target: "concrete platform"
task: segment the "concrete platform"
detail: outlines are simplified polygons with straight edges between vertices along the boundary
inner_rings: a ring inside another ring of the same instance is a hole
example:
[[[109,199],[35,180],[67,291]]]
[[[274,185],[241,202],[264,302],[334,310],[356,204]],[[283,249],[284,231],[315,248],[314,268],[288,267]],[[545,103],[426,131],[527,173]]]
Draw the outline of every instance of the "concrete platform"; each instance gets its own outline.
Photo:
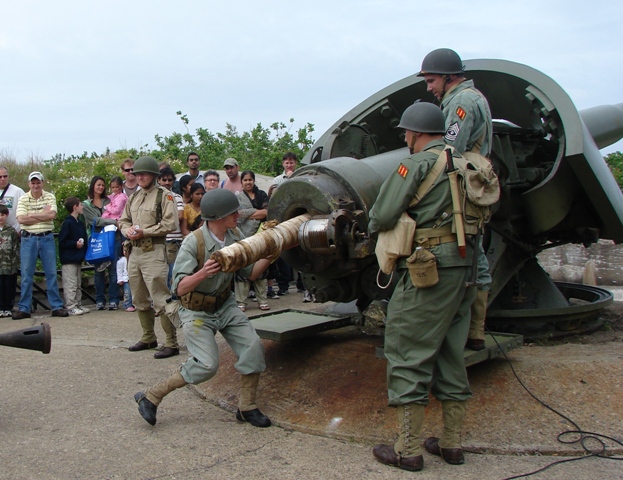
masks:
[[[171,478],[197,479],[214,478],[337,479],[348,478],[399,479],[414,475],[376,463],[369,450],[377,440],[392,442],[394,435],[394,411],[386,406],[385,362],[374,355],[380,339],[365,336],[349,328],[315,335],[312,339],[277,343],[265,340],[268,369],[261,382],[258,400],[262,409],[273,418],[278,428],[260,429],[237,423],[228,409],[236,404],[239,383],[229,348],[222,342],[221,370],[212,382],[175,391],[159,406],[157,427],[151,427],[139,416],[132,395],[175,371],[187,354],[155,361],[153,351],[131,352],[126,350],[141,334],[136,314],[103,311],[78,317],[56,318],[43,315],[20,321],[0,318],[0,334],[48,321],[52,327],[52,349],[50,355],[0,346],[0,479],[132,478]],[[475,398],[469,404],[463,443],[469,451],[466,464],[455,468],[426,453],[424,470],[417,478],[499,479],[530,472],[580,451],[579,446],[558,444],[556,436],[570,424],[541,406],[520,387],[507,363],[500,359],[468,368]],[[614,328],[564,344],[523,346],[509,355],[522,381],[546,402],[578,423],[585,430],[623,438],[623,333],[620,329],[623,305],[617,301],[607,314]],[[623,478],[620,462],[604,459],[588,458],[554,467],[536,478]],[[302,302],[302,295],[293,292],[286,297],[269,301],[272,308],[319,308]],[[440,407],[433,399],[428,409],[424,435],[440,433]],[[620,448],[609,445],[608,453],[623,454]],[[248,314],[261,311],[249,304]]]

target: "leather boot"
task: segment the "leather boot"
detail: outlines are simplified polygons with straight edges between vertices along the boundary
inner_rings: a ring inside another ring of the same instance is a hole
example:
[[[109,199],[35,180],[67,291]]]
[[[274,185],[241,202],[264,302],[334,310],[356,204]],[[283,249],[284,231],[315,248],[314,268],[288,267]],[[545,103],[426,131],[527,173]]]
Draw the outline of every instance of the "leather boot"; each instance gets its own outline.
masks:
[[[156,342],[157,338],[154,330],[155,320],[155,313],[153,309],[150,309],[146,311],[137,311],[138,316],[140,321],[143,332],[143,334],[140,341],[147,344],[151,344]]]
[[[179,371],[178,371],[163,381],[151,387],[146,392],[139,392],[134,395],[135,400],[138,404],[139,413],[146,421],[152,425],[156,425],[156,419],[157,407],[165,396],[172,391],[187,384]]]
[[[373,449],[373,454],[376,460],[384,464],[398,467],[405,470],[414,471],[420,471],[423,467],[423,453],[420,441],[421,431],[425,416],[425,406],[417,403],[411,403],[404,405],[398,405],[397,410],[399,433],[399,437],[393,447],[388,445],[376,445]]]
[[[272,424],[269,418],[264,415],[258,408],[256,404],[256,395],[260,377],[260,373],[253,373],[255,374],[241,375],[241,385],[239,397],[239,407],[236,416],[237,421],[247,422],[254,426],[262,428],[268,427]]]
[[[477,290],[477,295],[471,307],[471,316],[469,332],[466,347],[472,350],[480,351],[485,349],[485,335],[484,331],[488,297],[488,290]]]
[[[455,465],[464,464],[464,456],[461,444],[461,434],[464,417],[465,416],[466,402],[464,401],[445,400],[441,402],[442,404],[443,421],[444,427],[441,438],[429,437],[425,442],[425,449],[430,453],[441,456],[447,463]]]

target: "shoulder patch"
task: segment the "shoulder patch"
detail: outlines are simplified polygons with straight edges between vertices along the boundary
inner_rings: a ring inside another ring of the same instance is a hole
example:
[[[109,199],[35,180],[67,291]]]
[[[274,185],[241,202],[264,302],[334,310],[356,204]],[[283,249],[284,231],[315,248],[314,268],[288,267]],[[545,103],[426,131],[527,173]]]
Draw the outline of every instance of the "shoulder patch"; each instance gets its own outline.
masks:
[[[456,110],[456,115],[461,119],[459,120],[464,120],[466,115],[466,111],[461,107],[459,105]]]
[[[169,201],[173,201],[173,196],[170,194],[167,195],[167,200]]]
[[[457,122],[455,122],[449,126],[445,134],[444,139],[448,142],[452,142],[456,141],[460,131],[460,128]]]
[[[397,172],[401,177],[406,178],[406,175],[407,177],[409,171],[408,168],[401,163],[398,168]]]

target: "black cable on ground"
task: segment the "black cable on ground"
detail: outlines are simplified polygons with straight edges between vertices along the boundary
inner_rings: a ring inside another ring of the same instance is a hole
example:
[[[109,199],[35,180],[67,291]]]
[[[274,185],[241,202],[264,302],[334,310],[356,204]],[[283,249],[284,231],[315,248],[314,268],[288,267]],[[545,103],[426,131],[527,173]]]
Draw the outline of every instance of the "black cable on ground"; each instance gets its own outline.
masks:
[[[587,454],[582,456],[564,459],[553,462],[539,469],[532,472],[505,478],[504,480],[511,480],[531,476],[544,471],[556,465],[585,459],[595,457],[611,460],[623,460],[623,457],[613,456],[607,454],[607,446],[604,440],[609,441],[623,448],[623,442],[609,436],[593,432],[583,431],[576,422],[547,404],[532,393],[519,377],[506,353],[500,345],[492,332],[485,326],[487,332],[493,339],[508,363],[514,376],[522,387],[530,396],[544,407],[572,424],[576,430],[568,430],[560,433],[557,437],[558,442],[569,445],[575,444],[579,443]],[[595,442],[598,448],[590,448],[588,442]],[[567,436],[574,436],[574,438],[567,440],[563,438]]]

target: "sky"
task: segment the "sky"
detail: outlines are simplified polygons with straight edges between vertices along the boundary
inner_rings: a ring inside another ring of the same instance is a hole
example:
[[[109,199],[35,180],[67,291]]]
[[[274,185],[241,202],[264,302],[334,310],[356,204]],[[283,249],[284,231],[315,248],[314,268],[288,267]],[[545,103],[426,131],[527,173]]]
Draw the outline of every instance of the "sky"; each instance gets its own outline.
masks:
[[[594,0],[590,2],[527,0],[520,2],[493,0],[419,2],[360,0],[302,2],[297,0],[211,2],[207,0],[88,0],[22,0],[0,3],[0,153],[21,161],[50,159],[55,154],[74,155],[145,146],[156,147],[154,136],[187,131],[176,112],[188,115],[190,133],[201,128],[223,133],[228,122],[241,131],[294,119],[294,130],[312,122],[315,140],[349,110],[379,90],[420,70],[422,58],[433,49],[444,47],[455,49],[463,59],[498,58],[526,64],[548,75],[566,90],[578,110],[600,105],[622,103],[623,53],[621,38],[622,1],[618,0]],[[622,141],[602,150],[602,154],[623,150]]]

